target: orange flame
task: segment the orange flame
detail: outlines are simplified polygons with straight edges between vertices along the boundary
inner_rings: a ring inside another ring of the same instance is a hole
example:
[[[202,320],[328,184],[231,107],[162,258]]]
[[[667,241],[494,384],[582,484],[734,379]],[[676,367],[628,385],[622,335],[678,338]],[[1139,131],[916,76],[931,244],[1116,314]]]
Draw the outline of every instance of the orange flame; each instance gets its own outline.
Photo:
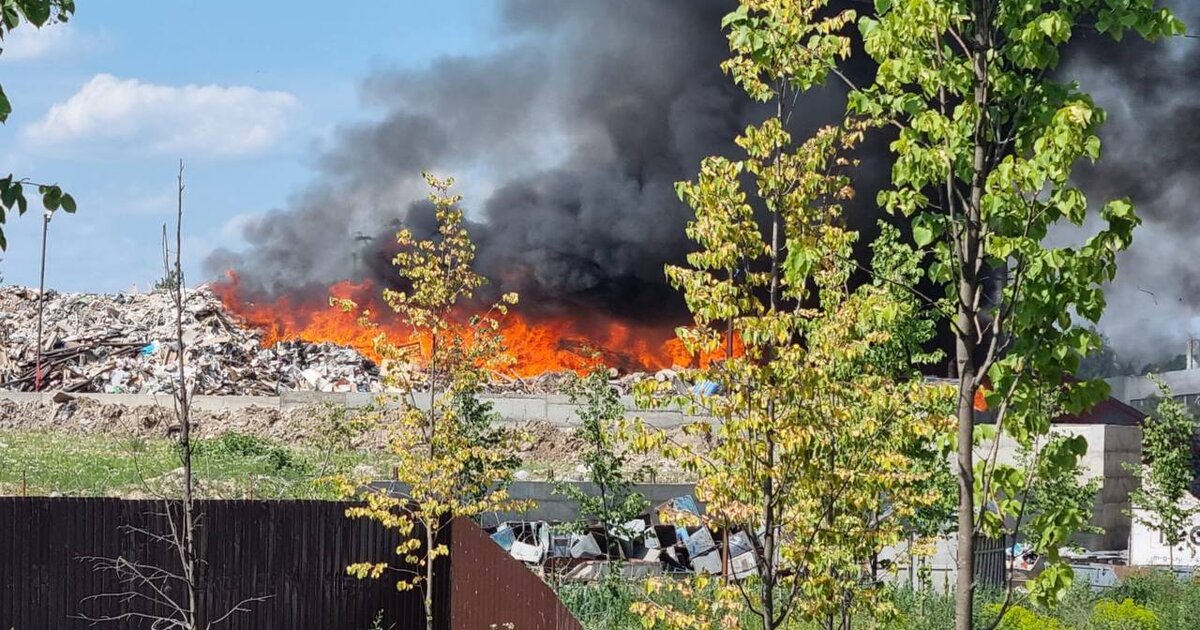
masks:
[[[983,412],[988,410],[988,404],[986,398],[989,392],[988,388],[985,386],[980,386],[976,391],[974,396],[973,405],[974,411]]]
[[[687,353],[669,326],[648,326],[597,313],[580,313],[575,316],[533,317],[512,309],[502,320],[500,330],[513,361],[512,373],[522,377],[557,371],[582,372],[600,364],[625,371],[652,371],[664,368],[703,365],[712,359],[722,357],[724,351],[697,359]],[[228,310],[248,325],[261,331],[266,347],[285,340],[301,340],[315,343],[328,342],[353,348],[375,362],[381,360],[373,341],[380,332],[386,334],[390,343],[397,344],[414,341],[413,330],[399,320],[382,300],[380,293],[370,282],[341,281],[328,289],[329,297],[353,300],[380,329],[364,328],[357,319],[359,314],[344,312],[321,301],[298,300],[286,295],[264,303],[250,302],[243,294],[237,276],[230,271],[228,280],[212,285],[213,290]],[[421,343],[427,354],[429,344]],[[734,350],[740,353],[740,343]]]

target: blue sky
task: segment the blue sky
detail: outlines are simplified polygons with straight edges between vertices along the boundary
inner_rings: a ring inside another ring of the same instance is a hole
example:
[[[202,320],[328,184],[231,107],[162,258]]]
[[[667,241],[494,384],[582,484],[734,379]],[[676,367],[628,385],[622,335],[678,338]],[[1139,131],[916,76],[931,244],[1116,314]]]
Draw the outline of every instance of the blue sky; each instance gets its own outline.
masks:
[[[162,223],[173,218],[176,160],[186,160],[185,259],[191,282],[199,279],[200,260],[217,245],[231,245],[239,218],[276,208],[314,177],[313,162],[322,142],[336,127],[377,114],[358,102],[358,82],[374,68],[423,68],[439,56],[476,54],[503,45],[503,33],[498,32],[495,3],[488,0],[407,0],[396,2],[165,1],[113,0],[81,2],[72,22],[37,31],[25,24],[9,36],[0,55],[0,81],[13,102],[14,112],[0,132],[0,172],[58,184],[77,198],[79,214],[56,216],[52,221],[46,285],[68,291],[112,291],[147,286],[161,274],[160,236]],[[37,285],[41,220],[33,210],[22,218],[11,217],[5,228],[9,243],[0,268],[5,283]]]

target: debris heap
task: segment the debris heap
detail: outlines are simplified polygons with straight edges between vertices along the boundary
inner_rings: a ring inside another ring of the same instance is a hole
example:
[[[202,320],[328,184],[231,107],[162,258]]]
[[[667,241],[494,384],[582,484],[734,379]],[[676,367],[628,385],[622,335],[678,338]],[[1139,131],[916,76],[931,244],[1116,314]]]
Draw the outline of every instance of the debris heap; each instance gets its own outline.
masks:
[[[47,291],[44,305],[41,389],[79,392],[152,394],[171,391],[176,379],[179,342],[176,335],[173,302],[166,292],[113,294],[78,294]],[[184,302],[183,329],[187,379],[195,394],[248,395],[271,395],[290,390],[345,392],[382,391],[377,367],[357,352],[334,344],[287,341],[264,348],[259,332],[237,323],[207,286],[188,291]],[[37,348],[38,291],[21,287],[4,287],[0,289],[0,390],[34,391],[37,386]]]
[[[720,530],[704,526],[701,507],[693,495],[683,495],[662,503],[649,513],[625,523],[604,525],[593,520],[552,524],[546,521],[506,521],[489,530],[492,539],[513,557],[546,572],[553,572],[566,581],[597,581],[612,573],[608,564],[616,562],[622,579],[638,579],[670,573],[689,573],[725,576],[729,579],[738,580],[757,575],[757,559],[763,555],[761,536],[752,536],[742,529]]]

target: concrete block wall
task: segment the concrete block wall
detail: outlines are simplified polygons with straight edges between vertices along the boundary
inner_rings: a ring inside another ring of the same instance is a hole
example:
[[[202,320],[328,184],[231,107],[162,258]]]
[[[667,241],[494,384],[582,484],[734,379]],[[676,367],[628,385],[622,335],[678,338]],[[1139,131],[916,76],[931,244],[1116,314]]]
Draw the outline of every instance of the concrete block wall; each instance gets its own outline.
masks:
[[[356,408],[376,403],[377,395],[368,393],[334,393],[298,391],[282,393],[278,396],[196,396],[192,398],[195,408],[216,411],[254,407],[287,410],[323,404],[339,405]],[[572,426],[579,423],[577,407],[571,403],[569,397],[561,395],[543,395],[539,396],[482,396],[481,400],[491,402],[503,421],[516,422],[544,420],[560,426]],[[74,397],[94,400],[102,404],[115,404],[133,407],[140,406],[154,406],[170,409],[173,403],[170,394],[69,394]],[[677,409],[651,410],[638,410],[631,397],[623,397],[622,401],[631,417],[639,417],[654,427],[665,428],[675,427],[703,418],[686,415]],[[29,392],[0,392],[0,398],[19,403],[51,402],[54,392],[33,393]],[[418,408],[428,408],[428,396],[417,395],[413,401]]]
[[[555,483],[536,481],[514,481],[507,490],[510,498],[516,501],[532,500],[535,506],[530,510],[518,513],[514,512],[488,513],[483,516],[484,527],[495,526],[504,521],[529,520],[541,520],[551,522],[570,522],[580,519],[579,507],[576,502],[557,492]],[[642,494],[649,504],[648,511],[674,497],[694,494],[695,484],[634,483],[632,490]],[[408,488],[398,482],[381,480],[368,484],[374,488],[402,494]],[[565,482],[592,496],[598,496],[598,490],[591,482]]]

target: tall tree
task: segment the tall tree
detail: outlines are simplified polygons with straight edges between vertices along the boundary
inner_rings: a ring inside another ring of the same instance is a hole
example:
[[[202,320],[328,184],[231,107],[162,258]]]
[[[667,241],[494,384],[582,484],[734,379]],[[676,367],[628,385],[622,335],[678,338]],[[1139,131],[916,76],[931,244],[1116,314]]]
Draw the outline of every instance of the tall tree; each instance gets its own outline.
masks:
[[[75,11],[75,0],[0,0],[0,46],[11,31],[26,24],[30,27],[40,28],[57,23],[66,23]],[[0,251],[6,250],[7,244],[3,229],[7,214],[15,208],[21,216],[27,211],[28,203],[25,197],[26,186],[35,187],[43,200],[43,205],[48,213],[61,209],[69,213],[76,212],[76,203],[72,196],[63,192],[59,186],[52,184],[39,184],[24,178],[19,178],[11,174],[0,179]],[[6,123],[12,109],[11,100],[0,85],[0,123]]]
[[[1041,407],[1049,397],[1056,409],[1077,414],[1106,395],[1104,383],[1068,380],[1082,358],[1100,346],[1097,334],[1077,322],[1097,322],[1105,305],[1101,286],[1116,275],[1116,254],[1129,246],[1138,219],[1127,199],[1107,202],[1099,211],[1099,228],[1075,245],[1054,248],[1045,240],[1050,228],[1062,222],[1082,226],[1089,215],[1086,197],[1069,179],[1078,160],[1099,158],[1098,129],[1105,115],[1077,85],[1054,78],[1062,47],[1079,32],[1102,33],[1118,40],[1131,31],[1149,39],[1183,33],[1183,24],[1151,0],[1114,1],[1104,0],[877,0],[859,23],[866,52],[879,66],[872,84],[851,87],[850,116],[894,133],[892,186],[879,194],[880,205],[910,220],[915,242],[933,253],[928,278],[946,288],[942,306],[950,310],[958,381],[957,473],[959,481],[956,604],[956,629],[969,630],[973,619],[974,541],[978,533],[996,535],[1002,521],[1019,513],[1022,475],[996,461],[997,449],[978,463],[973,454],[977,423],[976,394],[989,382],[985,397],[1001,433],[1025,444],[1048,431],[1051,417]],[[1045,602],[1064,592],[1072,574],[1051,552],[1051,565],[1030,588],[1032,598]],[[1066,469],[1075,446],[1055,452]]]
[[[878,204],[909,221],[914,242],[929,258],[927,277],[946,291],[929,305],[945,313],[955,340],[954,357],[958,378],[956,472],[958,478],[956,628],[967,630],[973,621],[974,543],[977,534],[999,536],[1008,520],[1020,516],[1027,477],[1019,468],[997,462],[999,437],[1006,436],[1027,447],[1048,431],[1053,412],[1079,413],[1106,395],[1105,384],[1066,378],[1099,343],[1097,335],[1077,322],[1097,322],[1105,305],[1101,286],[1115,275],[1117,254],[1129,246],[1138,219],[1127,199],[1109,202],[1099,211],[1099,228],[1072,246],[1052,247],[1045,238],[1055,224],[1072,223],[1079,234],[1089,214],[1087,200],[1069,178],[1076,161],[1100,157],[1098,128],[1105,116],[1075,84],[1054,79],[1062,47],[1080,30],[1120,39],[1131,30],[1150,40],[1183,32],[1182,23],[1152,0],[878,0],[856,4],[866,12],[858,21],[865,52],[878,66],[870,85],[857,85],[838,68],[845,56],[822,55],[815,43],[828,40],[827,15],[841,15],[828,0],[745,0],[728,19],[734,76],[753,93],[771,94],[776,77],[759,63],[784,42],[792,59],[811,62],[810,84],[833,76],[849,88],[847,127],[889,133],[894,160],[890,186],[879,194]],[[1072,575],[1050,547],[1051,566],[1031,585],[1031,597],[1044,603],[1063,593]],[[1064,505],[1061,513],[1034,520],[1044,544],[1067,536],[1063,523],[1078,522],[1079,515]],[[1070,470],[1085,444],[1069,440],[1049,454],[1047,475]],[[985,400],[996,424],[977,428],[977,398]],[[973,447],[985,436],[993,439],[987,456],[976,463]]]
[[[934,499],[916,482],[923,477],[904,446],[948,428],[948,416],[932,412],[942,391],[911,378],[925,328],[912,326],[920,306],[896,286],[913,280],[912,251],[892,239],[877,250],[878,281],[850,289],[856,233],[845,228],[841,205],[854,194],[846,172],[855,164],[845,156],[862,134],[832,125],[799,142],[786,130],[796,94],[821,81],[835,62],[849,54],[851,13],[820,16],[821,2],[773,2],[779,13],[759,14],[760,2],[748,2],[725,20],[735,54],[723,67],[754,97],[775,104],[775,115],[746,129],[736,140],[745,158],[709,157],[703,161],[697,181],[678,184],[679,195],[696,212],[686,231],[698,247],[683,266],[667,267],[668,280],[682,292],[695,324],[677,332],[690,351],[708,357],[720,352],[731,333],[742,340],[744,353],[690,372],[686,378],[716,385],[670,396],[664,384],[648,380],[638,393],[643,404],[677,403],[715,418],[690,425],[686,431],[704,435],[712,446],[703,453],[675,444],[663,432],[643,429],[634,447],[663,449],[697,477],[696,493],[706,503],[705,525],[739,529],[751,538],[757,575],[754,585],[720,585],[694,616],[653,601],[636,606],[649,622],[669,627],[714,627],[747,613],[765,630],[788,627],[800,619],[820,620],[827,628],[848,628],[856,610],[873,616],[887,612],[874,589],[864,588],[863,567],[876,552],[901,538],[903,520]],[[891,367],[900,356],[906,364],[900,378]],[[738,52],[747,45],[756,47],[753,55]]]
[[[518,510],[522,506],[508,500],[507,490],[515,465],[513,437],[489,427],[490,411],[475,398],[489,371],[506,360],[503,341],[498,332],[500,320],[517,300],[516,294],[507,294],[483,314],[464,318],[454,310],[487,281],[472,269],[475,247],[465,226],[459,196],[450,192],[454,180],[425,175],[439,228],[434,238],[419,241],[405,228],[396,235],[400,251],[393,260],[401,277],[411,285],[407,291],[386,290],[383,298],[412,329],[423,351],[424,375],[400,368],[399,361],[388,361],[384,376],[389,386],[408,395],[401,398],[388,448],[396,455],[398,485],[389,492],[368,492],[365,504],[347,509],[347,517],[372,519],[405,538],[395,551],[401,560],[399,564],[363,562],[348,566],[349,573],[363,579],[394,575],[399,589],[419,589],[423,596],[427,629],[435,628],[434,608],[437,559],[450,554],[440,533],[457,517],[476,517],[487,512]],[[397,345],[380,335],[376,347],[384,357],[407,362],[413,360],[414,344]],[[345,300],[330,301],[349,312],[358,306]],[[348,495],[357,492],[357,485],[348,479],[343,489]],[[416,400],[421,388],[427,389],[426,409]],[[367,312],[363,324],[370,325]]]
[[[1198,424],[1182,402],[1175,399],[1165,382],[1158,380],[1160,398],[1153,415],[1143,423],[1143,457],[1145,465],[1130,466],[1131,471],[1140,478],[1141,486],[1132,493],[1133,517],[1152,529],[1161,533],[1170,547],[1169,564],[1174,567],[1174,548],[1187,539],[1186,528],[1200,510],[1191,500],[1190,489],[1195,476],[1194,446]]]
[[[183,320],[188,296],[182,268],[182,229],[184,190],[184,164],[180,159],[177,180],[177,208],[173,251],[170,246],[167,225],[163,224],[162,249],[164,274],[177,280],[167,291],[173,312],[166,314],[173,318],[175,338],[172,344],[176,371],[171,394],[175,415],[179,425],[175,448],[181,465],[178,494],[167,491],[161,493],[163,512],[150,514],[151,522],[162,521],[157,525],[123,527],[125,533],[135,537],[134,547],[140,549],[159,544],[166,545],[173,560],[165,565],[140,563],[136,557],[85,557],[97,571],[112,572],[118,579],[121,590],[90,595],[82,601],[106,600],[116,604],[120,612],[95,616],[86,613],[81,617],[93,625],[106,623],[186,630],[208,630],[219,626],[239,613],[251,612],[251,604],[266,602],[271,596],[265,595],[244,598],[222,612],[202,609],[201,567],[203,563],[197,539],[203,515],[196,497],[197,487],[193,459],[196,450],[191,413],[193,383],[186,365],[187,347],[184,338]]]

